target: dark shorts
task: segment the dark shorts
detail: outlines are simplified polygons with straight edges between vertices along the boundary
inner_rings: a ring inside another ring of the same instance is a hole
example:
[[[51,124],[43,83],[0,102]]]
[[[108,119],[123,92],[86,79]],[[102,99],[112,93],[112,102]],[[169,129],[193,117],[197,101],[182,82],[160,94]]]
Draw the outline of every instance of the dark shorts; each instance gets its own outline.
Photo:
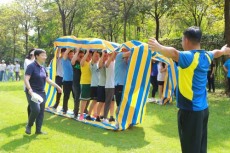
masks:
[[[91,87],[91,100],[97,100],[98,99],[98,95],[97,97],[98,93],[98,87]]]
[[[105,86],[98,86],[97,91],[97,101],[100,102],[105,102]]]
[[[164,81],[158,81],[158,85],[164,85]]]
[[[81,93],[80,100],[84,100],[87,101],[91,99],[91,95],[89,94],[91,93],[90,90],[91,92],[90,84],[81,84]]]

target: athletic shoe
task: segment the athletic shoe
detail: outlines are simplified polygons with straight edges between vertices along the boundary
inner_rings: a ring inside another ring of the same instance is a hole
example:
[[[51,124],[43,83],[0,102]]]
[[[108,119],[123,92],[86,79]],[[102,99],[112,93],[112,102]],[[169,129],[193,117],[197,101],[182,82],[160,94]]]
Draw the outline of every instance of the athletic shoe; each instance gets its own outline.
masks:
[[[109,122],[114,122],[115,121],[114,117],[110,117]]]
[[[82,121],[84,120],[84,115],[82,115],[84,114],[80,115],[79,120]]]
[[[109,120],[107,119],[103,119],[102,123],[107,124],[109,124]]]
[[[99,116],[97,116],[96,119],[97,122],[101,122],[101,120]]]
[[[87,120],[92,120],[92,119],[89,114],[88,116],[87,114],[86,119]]]
[[[31,134],[31,127],[27,125],[26,124],[26,128],[25,133],[27,134]]]

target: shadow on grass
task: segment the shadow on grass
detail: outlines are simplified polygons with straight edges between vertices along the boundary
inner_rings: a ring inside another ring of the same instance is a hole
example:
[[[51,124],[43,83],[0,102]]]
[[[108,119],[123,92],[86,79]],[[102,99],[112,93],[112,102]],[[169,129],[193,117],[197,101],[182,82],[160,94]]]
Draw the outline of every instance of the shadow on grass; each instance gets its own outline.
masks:
[[[31,136],[24,134],[23,137],[18,138],[14,139],[15,135],[14,133],[19,129],[23,127],[25,127],[25,123],[20,123],[22,124],[19,124],[11,126],[5,128],[0,130],[0,133],[2,133],[6,135],[8,136],[6,137],[14,137],[12,138],[13,140],[7,143],[2,146],[1,145],[1,150],[7,151],[11,152],[24,145],[28,144],[32,141],[35,140],[37,135],[31,135]]]
[[[230,124],[229,120],[230,112],[230,104],[229,99],[222,95],[215,93],[216,94],[209,95],[209,113],[208,134],[208,146],[209,148],[216,147],[220,147],[220,146],[226,149],[230,149],[230,145],[226,145],[226,143],[225,142],[230,140],[230,129],[229,131]],[[149,103],[147,105],[147,117],[150,118],[151,116],[155,116],[160,120],[160,124],[154,124],[152,127],[154,130],[168,137],[174,138],[178,138],[178,142],[179,140],[177,122],[177,114],[178,110],[176,106],[176,105],[175,101],[173,105],[171,105],[161,106]]]
[[[114,131],[110,130],[102,129],[82,123],[71,119],[67,119],[63,117],[58,116],[54,116],[50,113],[46,113],[45,122],[45,126],[53,130],[65,133],[78,138],[93,141],[99,143],[106,147],[115,147],[119,150],[128,150],[137,148],[141,148],[149,144],[150,143],[145,140],[145,135],[144,131],[142,127],[133,127],[125,131]]]
[[[158,118],[160,123],[158,124],[153,124],[152,128],[156,131],[168,137],[174,138],[178,138],[177,125],[177,109],[174,102],[172,105],[165,105],[163,106],[151,103],[148,103],[147,106],[147,111],[146,113],[148,118],[151,119],[152,116],[154,116]]]

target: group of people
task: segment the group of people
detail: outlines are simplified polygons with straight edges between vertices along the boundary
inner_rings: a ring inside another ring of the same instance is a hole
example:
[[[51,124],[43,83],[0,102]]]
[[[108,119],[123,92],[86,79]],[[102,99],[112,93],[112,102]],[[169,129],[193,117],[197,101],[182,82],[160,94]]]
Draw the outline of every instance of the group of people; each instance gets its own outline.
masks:
[[[14,64],[10,62],[8,63],[10,64],[6,64],[5,61],[6,60],[2,60],[0,63],[0,81],[5,82],[10,80],[11,79],[13,81],[20,81],[20,65],[18,61],[15,61],[15,64]]]
[[[123,87],[125,83],[125,79],[128,68],[128,59],[130,55],[129,51],[125,49],[118,53],[117,52],[107,53],[106,50],[99,52],[96,50],[83,50],[79,48],[72,49],[68,48],[58,48],[57,57],[57,67],[56,78],[55,82],[60,86],[63,86],[63,91],[64,95],[63,100],[63,109],[62,107],[63,114],[66,114],[68,110],[68,102],[71,92],[73,96],[74,102],[74,117],[80,120],[93,120],[93,116],[97,122],[101,122],[107,123],[115,121],[114,115],[115,113],[115,100],[117,108],[120,106]],[[52,108],[56,110],[60,102],[61,93],[56,94],[56,101]],[[84,119],[84,113],[88,114]],[[110,117],[107,116],[110,114]]]
[[[43,134],[41,129],[44,113],[45,99],[45,90],[44,92],[45,81],[57,88],[58,92],[53,110],[57,108],[59,104],[62,91],[61,87],[63,84],[63,91],[64,95],[63,102],[63,114],[66,114],[68,110],[68,101],[72,90],[74,101],[74,114],[77,119],[80,112],[79,120],[84,120],[83,112],[88,114],[85,119],[91,120],[93,116],[96,117],[96,121],[102,121],[106,123],[114,120],[113,116],[114,112],[114,101],[115,99],[118,107],[121,101],[121,95],[123,87],[125,83],[125,77],[127,70],[127,64],[131,53],[125,49],[121,53],[113,52],[109,54],[104,51],[100,53],[94,50],[89,50],[83,51],[79,48],[72,49],[58,48],[57,59],[57,70],[56,83],[52,82],[47,75],[45,68],[41,65],[45,62],[46,56],[46,51],[39,49],[34,50],[35,61],[28,65],[25,74],[25,79],[26,93],[30,110],[28,122],[26,129],[26,133],[30,135],[32,126],[36,119],[36,134]],[[150,38],[148,43],[150,50],[159,52],[164,56],[172,59],[178,63],[178,87],[177,94],[178,120],[178,129],[182,152],[185,153],[207,153],[207,134],[209,113],[206,87],[208,71],[212,60],[223,55],[230,55],[230,47],[224,46],[219,50],[208,51],[202,50],[200,45],[202,33],[199,27],[190,27],[184,31],[182,39],[182,46],[185,51],[179,51],[172,47],[167,47],[160,44],[155,38]],[[153,71],[151,82],[158,83],[160,91],[164,83],[161,76],[156,75],[155,71]],[[44,99],[43,103],[39,104],[32,102],[31,99],[33,92],[37,93]],[[153,68],[158,69],[158,73],[164,73],[168,67],[160,63],[156,66],[153,62]],[[108,115],[109,111],[111,116],[108,121]],[[152,95],[154,95],[157,89],[155,88]],[[227,67],[230,65],[226,64],[223,66]],[[87,112],[87,108],[89,104],[89,108]],[[230,74],[227,68],[226,71]],[[114,94],[116,98],[114,99]]]

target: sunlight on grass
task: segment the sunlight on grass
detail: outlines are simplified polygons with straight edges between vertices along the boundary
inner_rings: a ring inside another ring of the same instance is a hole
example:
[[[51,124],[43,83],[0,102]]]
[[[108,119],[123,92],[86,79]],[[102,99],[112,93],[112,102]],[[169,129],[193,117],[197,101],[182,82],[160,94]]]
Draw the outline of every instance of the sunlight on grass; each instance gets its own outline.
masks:
[[[32,153],[51,152],[85,152],[100,153],[115,152],[154,153],[176,153],[181,152],[177,129],[177,109],[174,102],[174,105],[161,106],[150,103],[147,104],[146,113],[143,123],[133,127],[125,131],[112,131],[102,129],[88,125],[66,118],[46,113],[45,114],[43,130],[48,132],[48,135],[44,136],[41,135],[37,136],[33,134],[35,129],[33,126],[32,135],[28,136],[24,134],[25,127],[27,120],[27,103],[24,91],[23,90],[23,82],[10,82],[8,83],[0,83],[0,109],[1,113],[0,120],[0,152],[19,152],[23,153],[28,152]],[[230,107],[229,98],[225,97],[221,92],[221,90],[217,90],[217,93],[213,94],[209,94],[209,101],[210,111],[208,133],[208,152],[213,153],[226,153],[230,152],[230,125],[229,121]],[[73,100],[71,97],[69,104],[70,104],[69,108],[73,109]],[[62,99],[60,104],[62,105]]]

